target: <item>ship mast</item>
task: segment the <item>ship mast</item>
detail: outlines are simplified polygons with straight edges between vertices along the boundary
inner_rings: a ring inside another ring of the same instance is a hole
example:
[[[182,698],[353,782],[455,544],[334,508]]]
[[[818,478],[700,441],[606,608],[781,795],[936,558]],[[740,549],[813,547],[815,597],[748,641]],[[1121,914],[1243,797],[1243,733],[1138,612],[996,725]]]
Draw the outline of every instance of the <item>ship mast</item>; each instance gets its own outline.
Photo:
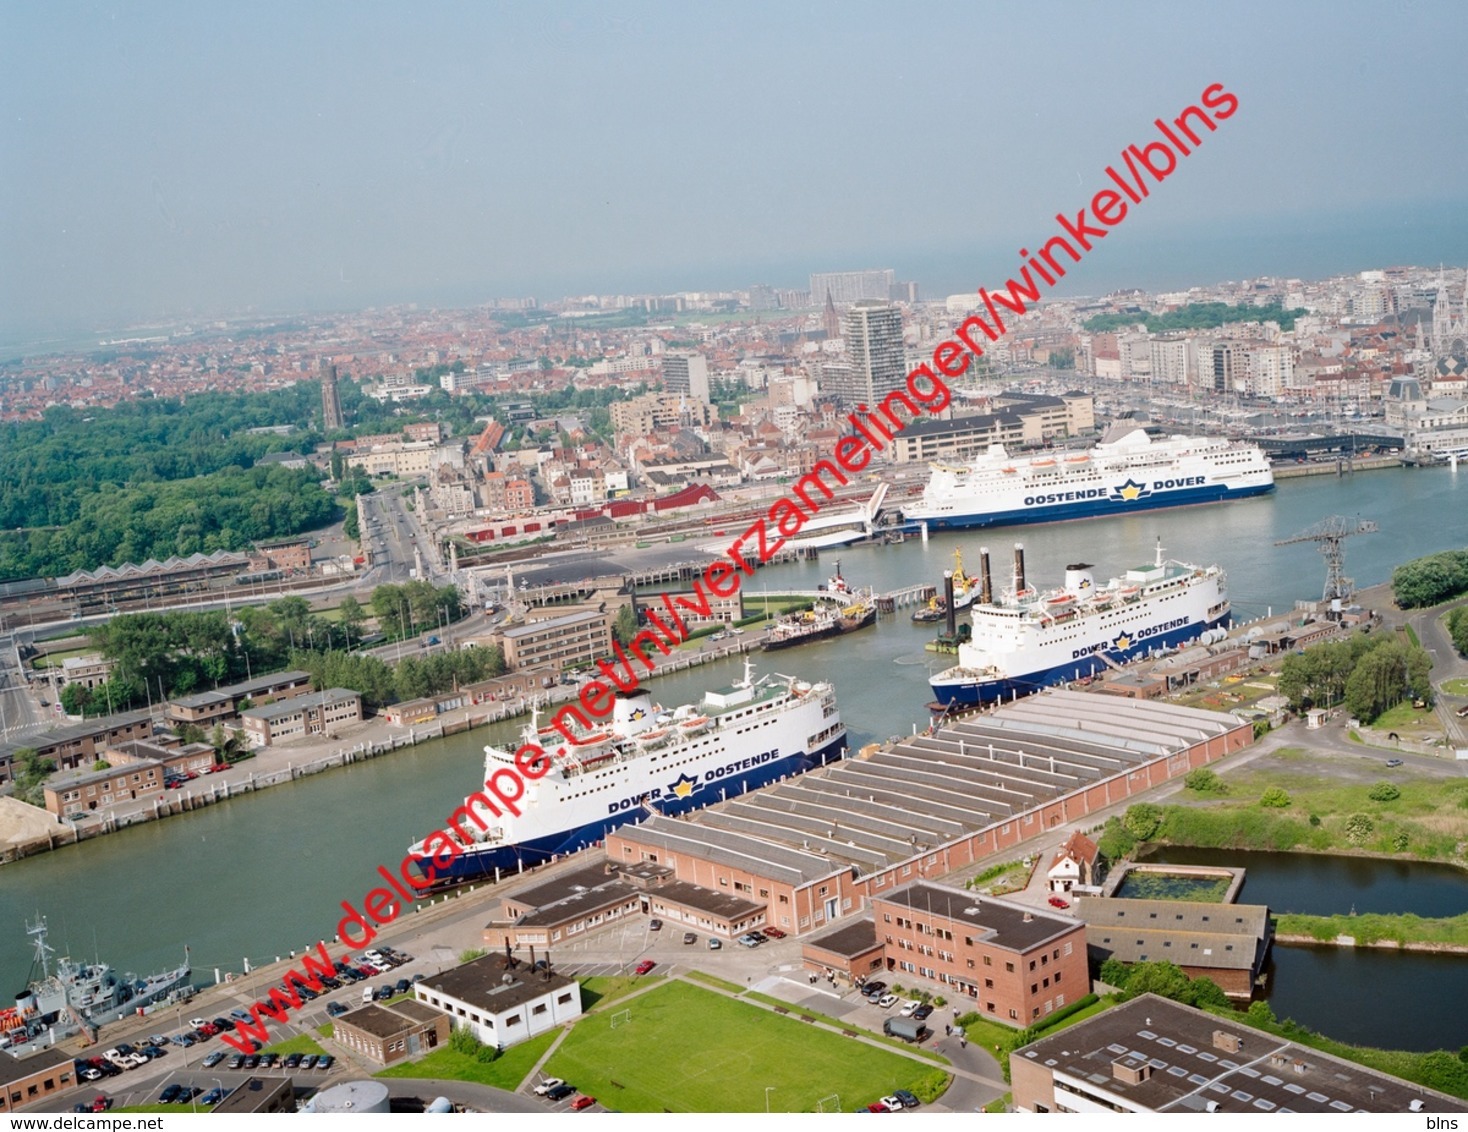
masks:
[[[54,949],[50,948],[46,942],[47,934],[47,921],[38,914],[36,923],[32,924],[28,922],[26,926],[27,934],[35,938],[35,957],[32,964],[40,964],[43,979],[49,979],[49,956],[54,953]]]

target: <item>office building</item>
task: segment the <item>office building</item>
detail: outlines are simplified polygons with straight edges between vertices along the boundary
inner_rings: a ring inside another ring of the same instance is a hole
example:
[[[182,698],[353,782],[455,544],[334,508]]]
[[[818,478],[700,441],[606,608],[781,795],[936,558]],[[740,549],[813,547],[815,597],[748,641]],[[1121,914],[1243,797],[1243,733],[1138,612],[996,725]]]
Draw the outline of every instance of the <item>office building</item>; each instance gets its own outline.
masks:
[[[710,392],[707,361],[702,355],[692,351],[671,351],[663,355],[662,368],[665,390],[669,394],[684,394],[704,403],[710,401]]]
[[[1147,993],[1020,1049],[1010,1055],[1014,1107],[1018,1112],[1115,1113],[1393,1113],[1465,1112],[1468,1108],[1461,1100],[1250,1027],[1237,1015],[1224,1018]]]

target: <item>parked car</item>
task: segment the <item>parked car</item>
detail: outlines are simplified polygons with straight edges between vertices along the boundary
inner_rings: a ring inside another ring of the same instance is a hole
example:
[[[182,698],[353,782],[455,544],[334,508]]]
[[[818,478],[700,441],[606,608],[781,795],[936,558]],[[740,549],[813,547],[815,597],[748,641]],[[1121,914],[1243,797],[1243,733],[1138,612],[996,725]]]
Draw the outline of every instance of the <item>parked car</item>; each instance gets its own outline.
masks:
[[[565,1085],[565,1081],[557,1077],[550,1077],[534,1086],[533,1091],[537,1096],[546,1096],[551,1090]]]
[[[177,1083],[171,1083],[165,1087],[159,1095],[157,1103],[164,1104],[169,1104],[174,1102],[182,1090],[182,1086]]]
[[[709,937],[707,944],[709,950],[719,950],[722,948],[722,944],[721,940],[715,937]]]
[[[773,927],[767,926],[760,930],[763,934],[770,938],[779,939],[785,938],[787,934],[783,930]]]
[[[348,1012],[348,1007],[339,1002],[328,1003],[327,1012],[331,1017],[337,1017]]]
[[[280,1055],[275,1052],[260,1054],[259,1062],[261,1068],[272,1068],[276,1067],[280,1060]]]
[[[656,965],[656,961],[651,959],[645,959],[635,966],[635,973],[640,976],[648,974]]]
[[[663,926],[663,922],[657,918],[649,919],[648,928],[652,931],[660,931]]]
[[[695,944],[697,941],[697,937],[696,933],[690,932],[685,932],[683,938],[683,944],[688,945]]]
[[[212,1020],[213,1024],[221,1031],[232,1031],[235,1027],[235,1023],[231,1020],[227,1018],[220,1017]]]
[[[905,1002],[899,1013],[903,1017],[911,1017],[914,1013],[922,1004],[920,1000],[912,999]]]
[[[752,930],[748,934],[759,943],[767,942],[768,938],[761,930]]]
[[[238,1021],[248,1022],[252,1020],[252,1016],[250,1012],[242,1009],[238,1009],[231,1012],[230,1017]]]
[[[334,1056],[327,1054],[317,1055],[314,1067],[316,1071],[322,1071],[330,1069],[334,1064]]]
[[[873,1000],[876,1006],[882,1009],[888,1009],[897,1004],[898,998],[895,994],[887,993]]]
[[[302,1070],[310,1070],[316,1065],[317,1055],[311,1054],[306,1054],[301,1057],[298,1067]]]
[[[752,933],[739,936],[737,942],[746,947],[753,948],[758,946],[763,940],[760,938],[756,938]]]
[[[549,1100],[553,1102],[558,1102],[575,1093],[575,1089],[566,1083],[563,1083],[548,1090],[544,1095]]]
[[[300,1064],[302,1057],[300,1053],[293,1052],[287,1055],[282,1062],[282,1067],[286,1069],[296,1069]]]
[[[925,1003],[919,1006],[912,1014],[912,1018],[917,1021],[923,1021],[932,1015],[934,1008],[931,1004]],[[900,1091],[897,1095],[901,1095]]]
[[[1057,895],[1053,895],[1048,898],[1048,903],[1053,907],[1060,909],[1069,909],[1069,902],[1063,898]]]
[[[596,1101],[594,1097],[583,1095],[576,1098],[576,1099],[571,1105],[571,1111],[582,1111],[595,1105]]]
[[[892,1094],[881,1098],[882,1103],[887,1107],[888,1111],[897,1111],[907,1107],[897,1094]]]
[[[216,1051],[205,1058],[202,1063],[202,1067],[206,1069],[212,1069],[226,1059],[226,1055],[220,1051]]]
[[[1385,764],[1389,769],[1403,765],[1403,760],[1396,758],[1388,759]],[[1459,714],[1463,714],[1461,711]]]
[[[916,1095],[907,1090],[900,1089],[896,1089],[891,1096],[901,1102],[902,1108],[914,1108],[919,1106],[920,1102]]]
[[[245,1059],[245,1055],[237,1054],[231,1057],[227,1063],[227,1068],[233,1071],[241,1069]]]
[[[91,1107],[92,1113],[108,1111],[112,1106],[113,1102],[111,1098],[99,1094],[93,1101]]]
[[[862,995],[869,998],[880,997],[887,989],[887,984],[882,981],[870,981],[862,985],[861,991]]]
[[[216,1087],[211,1089],[200,1098],[200,1103],[206,1106],[212,1106],[217,1104],[228,1094],[217,1087]]]
[[[395,992],[392,985],[385,984],[376,991],[376,998],[380,1001],[385,1001],[395,996]]]
[[[396,983],[394,988],[396,993],[405,993],[411,990],[413,984],[408,978],[401,978]]]

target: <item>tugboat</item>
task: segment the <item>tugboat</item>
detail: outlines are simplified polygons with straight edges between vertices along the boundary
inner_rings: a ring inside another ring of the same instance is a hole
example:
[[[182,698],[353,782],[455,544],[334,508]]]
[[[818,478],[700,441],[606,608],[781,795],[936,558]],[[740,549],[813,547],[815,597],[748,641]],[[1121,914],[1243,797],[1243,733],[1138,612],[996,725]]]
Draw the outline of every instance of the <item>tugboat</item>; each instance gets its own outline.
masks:
[[[955,566],[952,572],[953,592],[953,603],[955,611],[963,609],[972,604],[979,592],[977,580],[970,577],[964,572],[960,549],[954,549]],[[948,609],[948,600],[945,593],[938,593],[921,606],[910,616],[914,623],[931,623],[946,620]]]

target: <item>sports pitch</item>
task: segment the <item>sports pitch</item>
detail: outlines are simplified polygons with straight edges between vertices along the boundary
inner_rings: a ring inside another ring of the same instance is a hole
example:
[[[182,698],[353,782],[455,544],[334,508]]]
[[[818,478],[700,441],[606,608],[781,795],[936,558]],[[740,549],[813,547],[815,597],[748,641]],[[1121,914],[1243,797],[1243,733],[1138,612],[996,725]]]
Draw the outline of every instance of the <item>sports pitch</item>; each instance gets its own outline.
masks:
[[[544,1072],[563,1078],[611,1109],[632,1112],[764,1112],[767,1086],[770,1111],[814,1111],[821,1100],[839,1094],[841,1111],[855,1111],[896,1088],[913,1088],[923,1077],[942,1073],[939,1069],[706,990],[675,981],[581,1020],[554,1055]]]

